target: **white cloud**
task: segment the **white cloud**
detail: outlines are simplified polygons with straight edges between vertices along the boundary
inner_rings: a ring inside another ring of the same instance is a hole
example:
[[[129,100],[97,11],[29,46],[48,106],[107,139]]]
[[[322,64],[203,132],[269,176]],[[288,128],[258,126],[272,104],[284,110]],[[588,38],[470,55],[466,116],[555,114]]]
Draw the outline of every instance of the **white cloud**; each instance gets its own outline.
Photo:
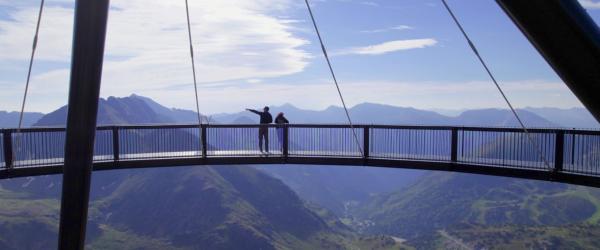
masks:
[[[47,61],[69,61],[70,45],[73,15],[72,9],[57,6],[47,5],[44,11],[40,30],[37,54],[37,59]],[[9,13],[11,19],[5,20],[0,20],[0,60],[28,60],[35,28],[35,22],[37,18],[37,11],[38,6],[28,6],[26,7],[20,7],[17,11]]]
[[[361,4],[375,7],[381,6],[378,3],[370,1],[364,1],[362,2],[359,3]]]
[[[367,30],[359,31],[362,33],[381,33],[385,32],[394,31],[411,30],[415,28],[414,27],[406,25],[400,25],[392,27],[379,29]]]
[[[579,3],[584,7],[588,9],[600,9],[600,1],[586,0],[579,0]]]
[[[203,83],[250,79],[262,79],[289,75],[303,71],[308,64],[309,54],[302,48],[309,42],[293,33],[295,22],[278,17],[294,4],[292,0],[236,0],[222,1],[201,0],[189,1],[198,81]],[[112,0],[109,17],[103,77],[102,96],[115,95],[120,96],[141,92],[146,89],[157,89],[186,84],[190,87],[187,91],[193,91],[189,49],[186,26],[184,1],[160,0]],[[68,5],[74,1],[49,0],[46,6],[42,21],[39,41],[31,92],[32,110],[45,110],[64,104],[67,96],[72,33],[73,10]],[[0,20],[0,60],[7,62],[20,62],[28,60],[38,7],[38,1],[25,1],[15,7],[6,9],[8,18]],[[15,109],[21,94],[12,90],[21,88],[22,82],[14,82],[15,88],[0,87],[0,98],[3,102],[4,109]],[[48,69],[41,71],[35,69],[41,63],[53,65]],[[51,99],[50,95],[55,100],[43,103],[38,100]]]
[[[250,83],[260,83],[264,81],[261,79],[248,79],[247,82]]]
[[[308,65],[309,55],[303,48],[307,41],[295,35],[297,21],[290,21],[285,12],[293,0],[235,0],[221,1],[190,1],[198,74],[201,111],[207,113],[239,111],[248,106],[275,105],[290,103],[305,108],[318,109],[339,103],[337,93],[329,80],[299,82],[292,84],[274,78],[300,72]],[[167,106],[194,109],[194,98],[183,1],[163,0],[113,0],[108,29],[102,95],[126,96],[132,93],[148,96]],[[351,106],[366,101],[421,108],[462,108],[505,107],[492,84],[485,82],[451,83],[378,81],[374,82],[346,82],[341,79],[342,92]],[[48,6],[43,18],[38,52],[27,110],[49,112],[65,104],[67,98],[73,11],[67,6],[74,1],[47,0]],[[18,1],[18,8],[7,9],[8,19],[0,20],[0,60],[7,65],[25,65],[30,52],[38,1],[28,1]],[[519,106],[546,106],[570,107],[581,105],[561,83],[526,81],[504,84],[509,96]],[[337,53],[344,54],[375,55],[410,49],[423,48],[436,45],[435,39],[416,39],[391,41],[371,46],[345,49]],[[25,75],[8,78],[0,75],[0,110],[17,110],[22,93]]]
[[[410,40],[398,40],[390,41],[374,45],[363,47],[356,47],[345,49],[340,50],[333,53],[333,55],[380,55],[404,50],[419,49],[433,46],[437,44],[437,41],[434,39],[412,39]]]

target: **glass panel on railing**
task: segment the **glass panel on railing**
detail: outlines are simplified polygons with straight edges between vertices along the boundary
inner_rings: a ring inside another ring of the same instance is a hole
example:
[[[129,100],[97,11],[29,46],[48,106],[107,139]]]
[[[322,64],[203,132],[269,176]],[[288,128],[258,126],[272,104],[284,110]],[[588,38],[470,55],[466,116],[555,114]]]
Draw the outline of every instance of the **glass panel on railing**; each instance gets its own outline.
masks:
[[[276,155],[281,155],[283,147],[283,128],[267,127],[257,127],[213,127],[207,128],[207,155],[212,156],[250,156],[267,154]]]
[[[64,158],[65,136],[65,131],[27,131],[29,132],[12,133],[12,140],[14,156],[14,167],[24,167],[40,165],[47,165],[64,164]]]
[[[103,129],[96,131],[94,149],[94,158],[93,156],[94,161],[105,161],[114,160],[113,153],[113,149],[112,130]]]
[[[564,141],[565,144],[564,149],[564,156],[563,171],[576,173],[600,175],[600,135],[594,134],[586,134],[574,132],[572,133],[566,133]]]
[[[401,159],[428,160],[450,160],[451,148],[451,129],[446,129],[442,130],[438,129],[419,129],[394,127],[388,128],[375,128],[371,129],[370,139],[371,139],[370,145],[371,151],[370,156],[376,158]]]
[[[321,156],[343,156],[360,157],[363,144],[363,128],[355,128],[356,138],[354,136],[352,129],[348,127],[289,127],[289,155],[295,155],[312,156],[316,157]]]
[[[543,133],[529,133],[529,137],[525,132],[510,130],[512,131],[465,130],[458,132],[458,160],[461,162],[490,165],[498,165],[542,169],[553,168],[554,160],[554,152],[556,136],[553,132]]]
[[[172,128],[168,127],[162,128],[119,128],[119,153],[120,159],[141,159],[162,158],[185,157],[196,157],[201,155],[200,129],[196,127],[184,128]]]

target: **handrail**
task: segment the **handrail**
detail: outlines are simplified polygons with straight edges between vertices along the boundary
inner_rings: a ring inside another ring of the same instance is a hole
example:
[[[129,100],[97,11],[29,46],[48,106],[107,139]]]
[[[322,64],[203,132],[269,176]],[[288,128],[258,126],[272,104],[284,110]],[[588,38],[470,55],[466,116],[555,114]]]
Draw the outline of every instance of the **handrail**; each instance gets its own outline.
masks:
[[[428,129],[437,130],[458,128],[464,130],[489,131],[514,132],[522,132],[523,129],[516,127],[501,127],[467,126],[439,125],[405,125],[371,124],[353,124],[357,128],[386,128],[409,129]],[[198,124],[142,124],[140,125],[103,125],[96,128],[98,130],[109,130],[115,127],[126,129],[141,129],[164,128],[198,128]],[[546,128],[540,127],[532,127],[530,131],[541,132],[564,131],[568,133],[600,135],[600,129],[563,128],[557,127]],[[201,127],[212,128],[257,128],[262,126],[271,127],[281,127],[281,125],[273,124],[202,124]],[[339,124],[325,123],[319,124],[294,123],[286,125],[290,127],[307,128],[350,128],[349,124]],[[38,127],[21,128],[21,132],[50,131],[65,131],[64,127],[51,126],[49,127],[40,126]],[[0,128],[0,131],[16,131],[18,128]]]
[[[500,127],[478,126],[464,126],[442,125],[404,125],[370,124],[354,124],[353,126],[357,128],[384,128],[438,130],[448,130],[458,128],[463,130],[482,131],[517,132],[522,132],[522,129],[517,127]],[[115,127],[126,129],[145,129],[168,128],[198,128],[199,124],[142,124],[140,125],[108,125],[98,126],[96,130],[109,130]],[[590,129],[570,128],[552,127],[548,128],[542,127],[533,127],[528,130],[535,132],[548,132],[564,131],[568,133],[596,135],[600,135],[600,129]],[[261,126],[272,127],[281,127],[281,125],[273,124],[202,124],[201,127],[214,128],[257,128]],[[297,124],[286,124],[290,127],[319,128],[350,128],[350,125],[344,124],[333,124],[329,123],[317,124],[307,124],[299,123]],[[37,127],[22,128],[21,132],[50,131],[65,131],[65,127],[52,126],[48,127],[41,126]],[[0,131],[16,131],[16,128],[0,128]]]

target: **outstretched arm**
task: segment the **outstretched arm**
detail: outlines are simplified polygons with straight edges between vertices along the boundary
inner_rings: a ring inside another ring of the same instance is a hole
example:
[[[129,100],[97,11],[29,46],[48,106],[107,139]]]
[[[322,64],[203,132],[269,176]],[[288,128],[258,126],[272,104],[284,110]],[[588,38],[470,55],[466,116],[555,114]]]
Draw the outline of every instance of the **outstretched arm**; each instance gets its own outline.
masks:
[[[248,111],[252,112],[256,114],[261,115],[261,112],[258,111],[253,109],[245,109]]]

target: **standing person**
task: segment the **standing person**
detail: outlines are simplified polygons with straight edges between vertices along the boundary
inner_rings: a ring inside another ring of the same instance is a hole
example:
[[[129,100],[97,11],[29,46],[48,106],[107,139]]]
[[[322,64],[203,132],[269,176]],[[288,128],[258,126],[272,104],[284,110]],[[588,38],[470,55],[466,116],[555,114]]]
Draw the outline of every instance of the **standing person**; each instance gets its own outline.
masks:
[[[272,116],[269,112],[269,108],[270,107],[266,106],[263,108],[263,112],[251,109],[246,109],[246,110],[254,113],[259,115],[260,117],[260,124],[258,136],[259,136],[259,148],[262,153],[263,151],[263,138],[265,143],[265,150],[268,154],[269,150],[268,130],[268,126],[263,126],[269,124],[273,122]]]
[[[283,152],[283,145],[284,127],[282,126],[283,124],[287,124],[290,122],[284,117],[284,113],[283,112],[279,112],[275,119],[275,124],[281,125],[277,127],[277,131],[278,139],[280,147],[282,150]]]

